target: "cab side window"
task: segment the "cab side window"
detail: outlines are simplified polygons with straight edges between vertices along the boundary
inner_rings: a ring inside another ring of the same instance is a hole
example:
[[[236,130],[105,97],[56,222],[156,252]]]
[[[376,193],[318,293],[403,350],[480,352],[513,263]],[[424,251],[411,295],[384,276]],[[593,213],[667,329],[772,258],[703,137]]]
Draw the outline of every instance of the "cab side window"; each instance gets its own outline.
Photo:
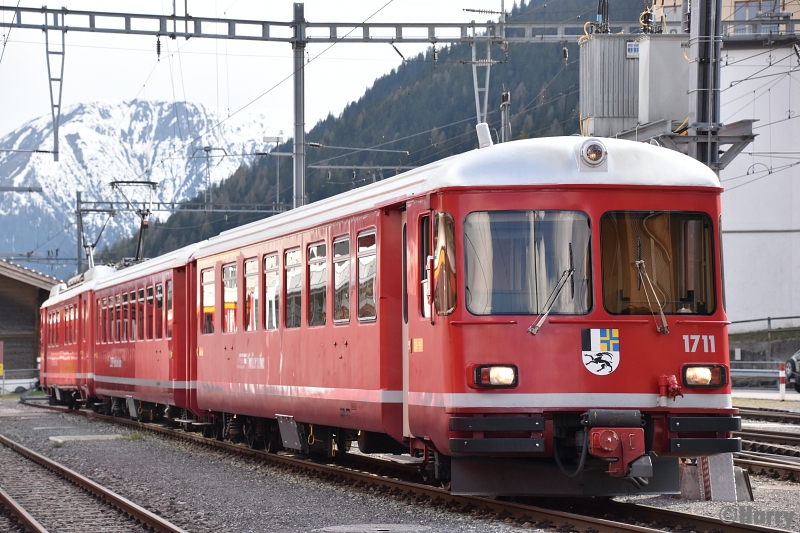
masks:
[[[359,234],[358,239],[358,317],[359,321],[375,321],[377,317],[376,273],[377,275],[377,233],[373,230]]]
[[[215,292],[215,273],[213,269],[209,269],[201,272],[201,302],[202,316],[201,325],[203,334],[210,334],[214,333]]]
[[[335,323],[349,323],[350,319],[350,240],[348,236],[334,241],[333,246],[333,255],[334,267],[333,278],[334,286],[333,317]]]
[[[301,250],[294,250],[285,253],[286,287],[286,328],[300,328],[301,322],[302,281],[301,281],[302,267],[301,269],[302,255]]]
[[[327,289],[326,266],[326,244],[322,243],[309,246],[308,251],[308,283],[309,287],[308,306],[308,326],[324,326],[326,322],[326,301]]]
[[[264,257],[264,275],[265,297],[265,308],[264,312],[265,318],[265,329],[270,330],[274,330],[278,328],[279,320],[279,313],[280,305],[279,300],[281,283],[278,259],[278,254],[271,254]]]

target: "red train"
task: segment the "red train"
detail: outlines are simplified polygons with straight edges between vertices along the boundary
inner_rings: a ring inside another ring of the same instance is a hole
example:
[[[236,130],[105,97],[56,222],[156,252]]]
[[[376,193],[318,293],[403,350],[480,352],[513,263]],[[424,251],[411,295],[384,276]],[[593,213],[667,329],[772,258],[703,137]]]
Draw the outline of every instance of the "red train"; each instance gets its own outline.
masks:
[[[365,187],[220,234],[212,239],[116,272],[97,267],[52,296],[42,307],[42,386],[57,402],[88,402],[92,407],[145,420],[168,418],[211,437],[244,441],[255,447],[334,455],[346,452],[356,440],[361,452],[408,453],[428,478],[450,482],[453,493],[606,495],[679,492],[678,459],[740,450],[740,441],[731,436],[742,424],[731,403],[720,245],[720,184],[715,174],[702,164],[668,149],[628,141],[569,137],[516,141],[458,155]]]

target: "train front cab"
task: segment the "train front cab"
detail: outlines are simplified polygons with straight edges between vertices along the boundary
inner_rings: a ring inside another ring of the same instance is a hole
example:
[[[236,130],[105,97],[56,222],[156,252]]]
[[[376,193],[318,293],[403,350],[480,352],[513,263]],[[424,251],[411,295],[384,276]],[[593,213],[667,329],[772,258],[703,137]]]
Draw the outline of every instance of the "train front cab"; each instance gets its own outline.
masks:
[[[719,242],[719,188],[552,186],[514,190],[452,190],[407,202],[404,217],[406,289],[403,312],[404,435],[427,450],[437,449],[436,471],[451,476],[453,493],[499,495],[535,494],[594,495],[679,492],[678,459],[740,450],[741,443],[730,434],[742,426],[730,399],[726,318],[722,303]]]

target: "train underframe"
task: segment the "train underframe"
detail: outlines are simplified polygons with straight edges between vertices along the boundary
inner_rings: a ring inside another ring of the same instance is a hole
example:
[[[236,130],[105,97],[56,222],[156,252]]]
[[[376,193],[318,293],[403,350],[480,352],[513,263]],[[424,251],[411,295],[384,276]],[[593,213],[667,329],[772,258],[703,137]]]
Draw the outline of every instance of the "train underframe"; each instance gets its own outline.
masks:
[[[408,439],[401,443],[386,434],[300,422],[289,416],[273,419],[228,413],[206,412],[201,418],[179,407],[124,398],[110,397],[102,399],[90,398],[86,405],[99,413],[151,422],[170,423],[187,431],[200,433],[207,438],[245,444],[251,448],[274,453],[285,450],[332,460],[356,449],[363,454],[387,454],[402,462],[416,464],[423,481],[448,486],[454,494],[505,496],[529,495],[604,496],[653,493],[662,494],[680,493],[679,458],[741,451],[740,439],[732,437],[732,432],[741,429],[741,418],[730,414],[714,415],[686,412],[591,409],[581,412],[555,412],[538,415],[450,416],[448,430],[464,437],[451,437],[448,450],[439,450],[428,439]],[[55,387],[48,390],[52,403],[75,407],[80,401],[80,391],[60,391]]]

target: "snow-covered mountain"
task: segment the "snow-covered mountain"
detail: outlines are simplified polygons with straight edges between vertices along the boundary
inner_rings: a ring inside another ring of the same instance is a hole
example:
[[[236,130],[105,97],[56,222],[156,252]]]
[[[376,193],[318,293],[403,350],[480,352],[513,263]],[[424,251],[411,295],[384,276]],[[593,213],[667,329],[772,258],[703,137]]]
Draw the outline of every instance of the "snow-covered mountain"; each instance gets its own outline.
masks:
[[[29,122],[0,138],[0,186],[41,187],[44,193],[0,193],[0,254],[33,252],[32,258],[54,256],[76,258],[76,191],[82,191],[82,202],[103,201],[125,202],[123,197],[109,185],[111,181],[151,181],[159,184],[153,199],[164,202],[181,202],[205,191],[207,170],[214,185],[227,178],[242,164],[252,160],[252,154],[265,148],[261,140],[268,129],[265,115],[244,112],[229,118],[216,128],[226,115],[197,104],[135,100],[119,104],[93,103],[73,105],[62,110],[59,134],[59,162],[54,162],[52,154],[31,153],[32,150],[53,150],[52,120],[49,114]],[[98,247],[138,231],[138,220],[132,212],[122,212],[109,221]],[[74,265],[36,264],[14,259],[22,264],[66,278],[74,272]],[[93,241],[106,219],[104,214],[84,216],[85,235]],[[127,188],[122,191],[129,197],[144,199],[149,194],[144,187]],[[213,147],[207,160],[204,147]],[[164,212],[153,215],[162,219],[169,215]]]

